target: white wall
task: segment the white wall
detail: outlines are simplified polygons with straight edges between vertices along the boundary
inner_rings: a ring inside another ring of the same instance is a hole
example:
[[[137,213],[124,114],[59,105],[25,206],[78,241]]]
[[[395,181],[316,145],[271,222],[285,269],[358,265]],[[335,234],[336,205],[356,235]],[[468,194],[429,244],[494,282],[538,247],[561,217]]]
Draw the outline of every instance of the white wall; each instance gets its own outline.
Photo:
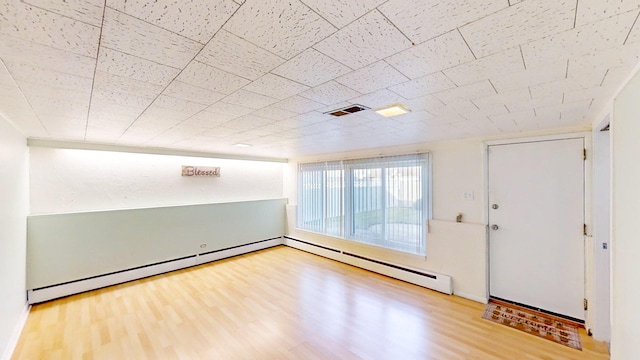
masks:
[[[637,308],[640,303],[640,220],[640,168],[639,164],[640,144],[638,136],[640,129],[640,73],[636,73],[633,78],[615,99],[611,127],[612,159],[612,201],[611,205],[612,221],[611,243],[612,259],[612,310],[611,351],[612,359],[636,359],[640,353],[640,313]]]
[[[138,208],[173,205],[180,205],[283,198],[283,163],[221,159],[89,150],[30,147],[30,168],[31,214],[37,214],[102,210]],[[208,166],[220,166],[221,177],[181,177],[181,165]]]
[[[0,115],[0,359],[8,358],[14,347],[25,316],[26,302],[25,269],[26,253],[26,217],[28,213],[28,151],[25,138]]]

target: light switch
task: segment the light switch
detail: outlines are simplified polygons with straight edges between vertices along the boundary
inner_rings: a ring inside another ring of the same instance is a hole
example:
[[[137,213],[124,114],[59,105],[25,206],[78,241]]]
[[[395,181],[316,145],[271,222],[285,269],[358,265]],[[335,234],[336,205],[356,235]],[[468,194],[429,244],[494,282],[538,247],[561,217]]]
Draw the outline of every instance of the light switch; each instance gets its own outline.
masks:
[[[465,200],[473,200],[474,198],[474,193],[471,191],[466,191],[462,193],[462,199]]]

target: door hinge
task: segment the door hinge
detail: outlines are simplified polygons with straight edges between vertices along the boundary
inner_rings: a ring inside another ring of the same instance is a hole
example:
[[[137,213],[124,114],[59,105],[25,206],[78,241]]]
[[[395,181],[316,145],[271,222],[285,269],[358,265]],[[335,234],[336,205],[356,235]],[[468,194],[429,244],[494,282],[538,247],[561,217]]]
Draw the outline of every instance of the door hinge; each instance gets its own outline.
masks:
[[[587,150],[585,149],[583,149],[583,160],[586,160],[587,158]]]
[[[589,310],[588,309],[588,301],[587,299],[583,299],[583,306],[585,311]]]
[[[583,235],[585,235],[586,237],[587,233],[587,225],[585,224],[583,224]]]

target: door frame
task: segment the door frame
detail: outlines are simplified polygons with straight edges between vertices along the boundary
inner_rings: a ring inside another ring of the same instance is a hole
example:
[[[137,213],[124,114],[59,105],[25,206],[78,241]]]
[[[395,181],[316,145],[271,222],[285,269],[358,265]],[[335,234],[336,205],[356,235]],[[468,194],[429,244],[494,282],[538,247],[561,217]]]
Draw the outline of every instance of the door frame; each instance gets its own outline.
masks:
[[[592,231],[593,227],[592,210],[592,194],[593,188],[592,163],[593,145],[591,132],[585,131],[583,132],[572,132],[568,133],[503,139],[489,140],[483,141],[483,170],[484,190],[483,219],[486,230],[486,252],[485,256],[486,266],[486,297],[488,302],[490,295],[490,247],[489,214],[490,203],[489,198],[489,147],[495,145],[503,145],[558,140],[579,139],[583,140],[587,155],[583,169],[583,179],[584,183],[583,194],[584,201],[583,212],[587,235],[583,236],[584,247],[584,286],[585,292],[584,297],[590,304],[594,303],[592,294],[589,290],[594,279],[589,275],[593,273],[593,259],[588,258],[587,246],[591,246],[593,239]],[[587,310],[584,317],[585,321],[585,327],[589,330],[590,312]]]

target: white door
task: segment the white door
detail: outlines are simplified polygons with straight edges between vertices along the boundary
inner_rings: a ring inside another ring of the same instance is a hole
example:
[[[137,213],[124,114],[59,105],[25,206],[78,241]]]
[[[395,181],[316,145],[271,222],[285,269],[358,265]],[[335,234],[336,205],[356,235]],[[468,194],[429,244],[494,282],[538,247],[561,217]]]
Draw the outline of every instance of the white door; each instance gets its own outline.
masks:
[[[583,300],[584,296],[584,165],[583,156],[584,140],[580,138],[531,142],[488,146],[489,187],[490,267],[490,296],[530,306],[577,319],[584,320]]]

